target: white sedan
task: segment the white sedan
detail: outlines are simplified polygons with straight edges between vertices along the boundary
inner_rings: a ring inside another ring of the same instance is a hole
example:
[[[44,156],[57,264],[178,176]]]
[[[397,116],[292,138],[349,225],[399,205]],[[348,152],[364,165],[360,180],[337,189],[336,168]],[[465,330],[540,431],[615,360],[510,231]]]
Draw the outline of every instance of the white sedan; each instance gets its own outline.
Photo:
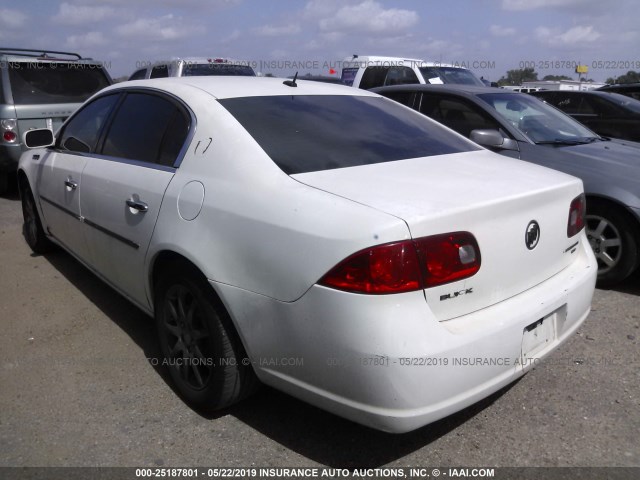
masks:
[[[126,82],[101,91],[85,103],[56,133],[38,129],[25,133],[25,143],[33,148],[22,156],[18,173],[27,242],[36,253],[59,245],[155,319],[165,364],[181,396],[194,408],[223,409],[250,393],[260,381],[361,424],[392,432],[407,432],[458,411],[512,382],[570,337],[588,316],[598,268],[584,233],[584,198],[581,180],[552,170],[495,155],[406,107],[363,90],[312,82],[263,78],[193,78]]]

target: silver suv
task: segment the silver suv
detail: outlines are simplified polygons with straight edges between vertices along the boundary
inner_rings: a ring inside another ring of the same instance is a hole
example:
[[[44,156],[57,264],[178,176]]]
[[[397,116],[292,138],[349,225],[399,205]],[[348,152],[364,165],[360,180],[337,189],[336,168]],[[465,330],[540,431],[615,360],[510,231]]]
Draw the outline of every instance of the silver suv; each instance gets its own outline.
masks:
[[[7,190],[9,175],[16,171],[18,161],[22,152],[26,150],[21,140],[25,131],[38,128],[49,128],[55,132],[70,115],[88,98],[96,92],[113,83],[103,64],[95,60],[83,58],[76,53],[0,47],[0,195]]]

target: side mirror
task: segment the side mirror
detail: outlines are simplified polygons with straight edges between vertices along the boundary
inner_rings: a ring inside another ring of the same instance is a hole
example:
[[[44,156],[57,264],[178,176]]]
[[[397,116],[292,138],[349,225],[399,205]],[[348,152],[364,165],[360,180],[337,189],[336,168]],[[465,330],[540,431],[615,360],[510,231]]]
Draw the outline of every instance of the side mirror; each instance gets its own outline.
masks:
[[[50,129],[42,128],[44,129],[37,129],[29,130],[24,134],[23,139],[23,143],[29,148],[36,148],[47,147],[53,145],[55,141],[53,133]]]
[[[470,139],[474,142],[484,147],[492,149],[514,150],[518,150],[517,142],[511,139],[504,137],[498,130],[488,129],[477,129],[470,132]]]

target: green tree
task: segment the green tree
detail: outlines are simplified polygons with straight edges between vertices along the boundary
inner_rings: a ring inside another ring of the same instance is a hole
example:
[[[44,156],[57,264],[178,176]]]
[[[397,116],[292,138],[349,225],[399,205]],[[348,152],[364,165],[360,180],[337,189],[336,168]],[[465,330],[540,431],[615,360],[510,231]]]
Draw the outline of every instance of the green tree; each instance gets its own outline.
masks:
[[[640,72],[632,71],[628,71],[627,73],[620,76],[616,78],[612,77],[607,78],[605,81],[608,84],[614,84],[619,83],[617,84],[630,83],[640,83]]]
[[[572,80],[574,79],[570,77],[565,75],[547,75],[541,80],[546,81],[553,81],[568,80]]]
[[[523,82],[532,81],[538,81],[538,75],[533,68],[525,68],[523,69],[515,69],[506,71],[506,76],[501,77],[497,84],[503,86],[508,85],[515,86],[522,85]]]

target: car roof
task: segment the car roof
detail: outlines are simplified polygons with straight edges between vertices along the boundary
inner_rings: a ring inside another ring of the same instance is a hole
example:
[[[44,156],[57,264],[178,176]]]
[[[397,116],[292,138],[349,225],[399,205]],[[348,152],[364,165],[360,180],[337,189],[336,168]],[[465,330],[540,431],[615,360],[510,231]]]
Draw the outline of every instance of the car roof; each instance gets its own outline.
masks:
[[[370,91],[382,93],[388,91],[420,91],[442,93],[446,93],[461,94],[471,96],[484,93],[503,94],[516,94],[519,92],[492,87],[457,84],[409,84],[405,85],[401,85],[375,88]]]
[[[348,57],[344,60],[345,66],[351,66],[351,64],[366,64],[364,66],[395,66],[395,65],[407,63],[413,66],[416,65],[420,67],[436,67],[457,68],[462,70],[466,70],[466,68],[446,63],[425,61],[421,59],[400,57],[386,56],[357,55],[357,56]]]
[[[209,57],[173,57],[168,59],[155,61],[154,64],[161,64],[183,62],[201,64],[222,64],[220,65],[229,64],[248,64],[240,60],[224,57],[214,56]]]
[[[119,83],[102,91],[126,88],[155,88],[170,93],[175,93],[186,87],[191,87],[195,90],[205,92],[218,99],[260,96],[301,95],[335,95],[358,96],[378,96],[371,92],[342,85],[298,79],[295,87],[284,85],[285,81],[292,82],[283,78],[257,77],[196,76],[191,77],[174,77],[145,80],[136,80]]]

